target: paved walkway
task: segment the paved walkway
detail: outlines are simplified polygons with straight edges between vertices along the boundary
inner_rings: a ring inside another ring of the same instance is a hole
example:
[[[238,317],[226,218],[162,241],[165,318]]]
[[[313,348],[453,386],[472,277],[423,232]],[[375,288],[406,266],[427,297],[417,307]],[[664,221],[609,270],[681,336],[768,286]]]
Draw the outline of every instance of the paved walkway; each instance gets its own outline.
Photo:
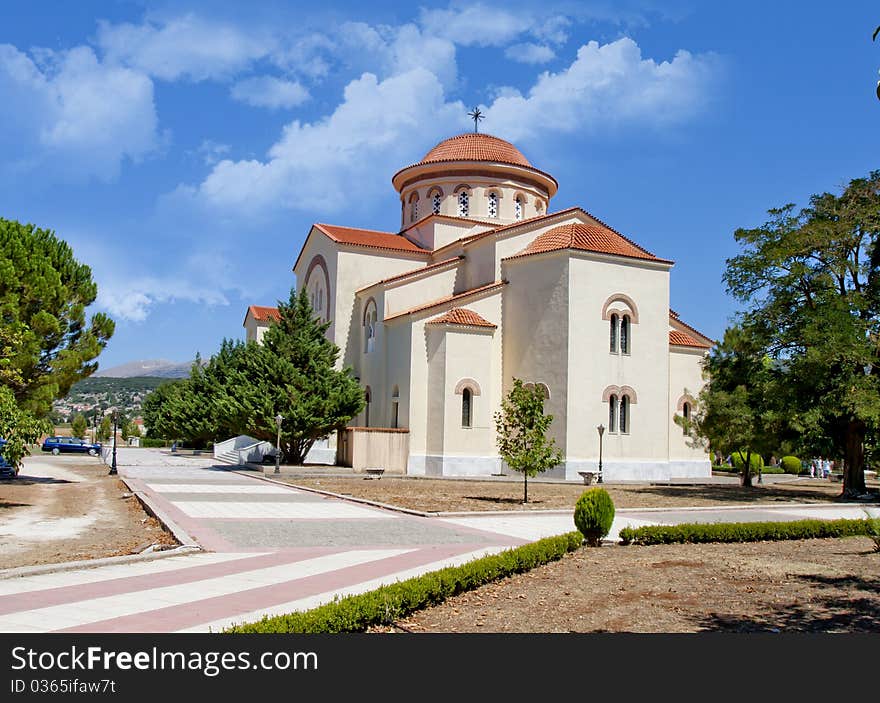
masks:
[[[182,458],[143,450],[120,458],[119,470],[133,488],[144,493],[163,513],[199,543],[205,551],[153,560],[72,570],[0,580],[0,631],[29,632],[131,632],[210,631],[270,615],[310,608],[339,596],[367,591],[385,584],[573,529],[571,514],[532,514],[423,518],[329,497],[260,480],[211,465],[208,459]],[[679,509],[672,511],[618,511],[611,538],[624,526],[700,520],[709,521],[857,517],[865,515],[859,506],[787,506],[758,509]]]

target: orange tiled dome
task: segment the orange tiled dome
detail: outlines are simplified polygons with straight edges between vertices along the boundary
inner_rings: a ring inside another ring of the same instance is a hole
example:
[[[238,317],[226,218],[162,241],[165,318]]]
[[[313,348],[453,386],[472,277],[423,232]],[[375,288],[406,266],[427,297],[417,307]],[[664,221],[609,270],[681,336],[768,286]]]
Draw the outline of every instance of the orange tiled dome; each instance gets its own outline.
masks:
[[[419,163],[443,162],[460,160],[465,161],[479,161],[500,162],[532,168],[531,164],[515,146],[504,140],[487,134],[475,133],[465,133],[444,140],[431,149]]]

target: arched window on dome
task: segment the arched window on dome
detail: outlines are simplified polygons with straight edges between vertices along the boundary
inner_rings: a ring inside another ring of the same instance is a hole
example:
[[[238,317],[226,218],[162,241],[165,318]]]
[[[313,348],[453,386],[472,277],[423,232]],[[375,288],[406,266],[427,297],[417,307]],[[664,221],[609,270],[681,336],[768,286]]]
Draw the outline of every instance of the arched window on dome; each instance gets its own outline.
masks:
[[[436,215],[441,214],[442,194],[438,191],[433,194],[432,199],[432,213]]]
[[[419,198],[418,193],[413,193],[410,197],[409,201],[410,209],[410,222],[414,222],[418,219],[419,213]]]
[[[488,217],[493,218],[498,218],[498,195],[495,191],[488,193],[488,205],[487,209]]]
[[[535,207],[538,214],[542,213],[544,209],[544,204],[542,200],[540,199],[536,199]]]
[[[458,192],[457,200],[458,204],[458,217],[469,217],[469,192],[465,187]]]
[[[515,220],[521,220],[523,217],[523,200],[522,196],[518,194],[515,198],[514,203],[514,214]]]

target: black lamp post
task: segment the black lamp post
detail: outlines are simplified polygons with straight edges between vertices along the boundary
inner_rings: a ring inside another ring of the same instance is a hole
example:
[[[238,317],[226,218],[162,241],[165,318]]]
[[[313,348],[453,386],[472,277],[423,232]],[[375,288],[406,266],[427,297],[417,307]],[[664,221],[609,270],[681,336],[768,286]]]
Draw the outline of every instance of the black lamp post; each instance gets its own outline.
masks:
[[[602,464],[602,444],[603,436],[605,429],[601,423],[597,428],[598,433],[599,437],[599,453],[598,476],[597,483],[603,483]]]
[[[283,420],[283,416],[279,413],[275,418],[277,429],[277,436],[275,460],[275,467],[274,474],[280,474],[280,455],[281,449],[280,445],[281,429]]]
[[[113,422],[113,436],[112,459],[109,475],[118,475],[117,466],[117,435],[118,414],[115,409],[112,414]]]

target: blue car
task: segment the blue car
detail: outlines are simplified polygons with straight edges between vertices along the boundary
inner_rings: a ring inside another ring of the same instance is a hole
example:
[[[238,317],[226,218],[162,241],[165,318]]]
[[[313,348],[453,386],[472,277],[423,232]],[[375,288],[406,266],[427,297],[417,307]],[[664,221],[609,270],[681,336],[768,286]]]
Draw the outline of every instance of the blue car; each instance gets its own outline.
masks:
[[[15,478],[19,472],[19,468],[11,466],[0,452],[0,478]],[[5,439],[0,439],[0,450],[7,443]]]
[[[78,438],[59,436],[54,437],[48,437],[43,443],[41,449],[45,452],[51,452],[54,456],[63,453],[86,453],[92,456],[97,456],[101,451],[101,443],[90,443],[84,440]]]

